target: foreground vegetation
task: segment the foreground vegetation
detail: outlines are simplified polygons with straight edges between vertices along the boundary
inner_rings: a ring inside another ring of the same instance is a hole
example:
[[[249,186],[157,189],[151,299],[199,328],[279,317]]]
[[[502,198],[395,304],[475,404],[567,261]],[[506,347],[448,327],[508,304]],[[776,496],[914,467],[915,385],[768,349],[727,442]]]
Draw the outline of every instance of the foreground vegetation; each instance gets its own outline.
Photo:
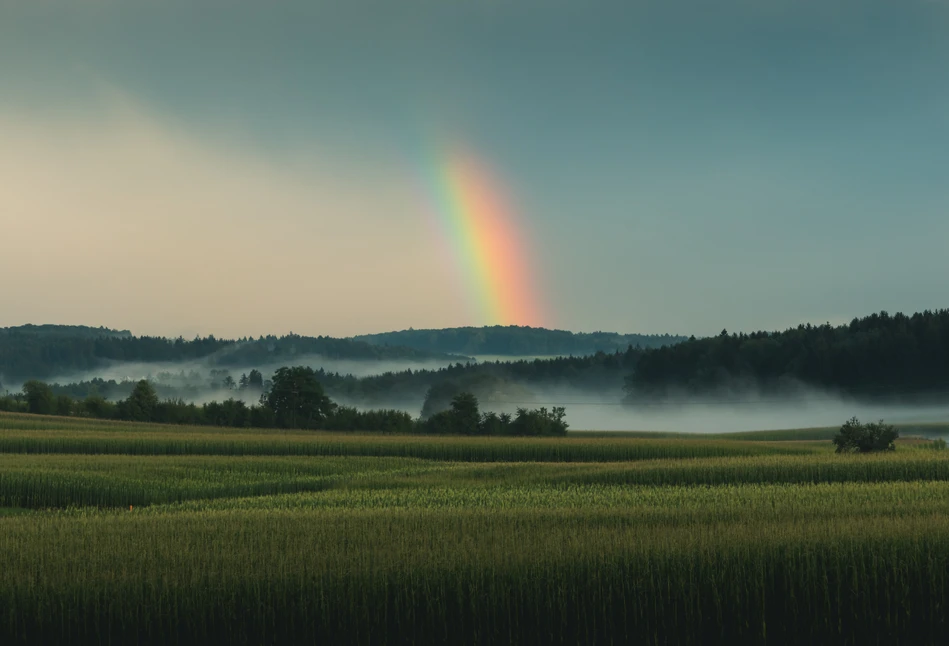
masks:
[[[744,435],[740,439],[601,437],[528,438],[395,436],[178,427],[24,415],[0,415],[0,638],[5,643],[279,644],[304,642],[386,644],[766,643],[941,644],[949,638],[949,456],[934,442],[900,439],[892,452],[839,454],[813,431]]]

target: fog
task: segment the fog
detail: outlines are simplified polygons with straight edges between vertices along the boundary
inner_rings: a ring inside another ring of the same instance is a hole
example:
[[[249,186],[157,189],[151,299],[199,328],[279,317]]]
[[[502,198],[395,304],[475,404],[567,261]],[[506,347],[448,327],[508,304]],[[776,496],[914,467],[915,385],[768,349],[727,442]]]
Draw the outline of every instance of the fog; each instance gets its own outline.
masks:
[[[585,389],[550,386],[509,380],[504,383],[503,392],[477,392],[482,410],[514,414],[517,409],[562,406],[566,409],[566,419],[572,431],[642,431],[700,433],[716,433],[838,426],[854,415],[864,421],[884,420],[896,424],[949,423],[949,403],[919,402],[915,403],[856,400],[798,385],[789,387],[785,395],[765,394],[749,391],[712,396],[690,397],[678,395],[664,401],[646,401],[627,405],[622,403],[624,393],[618,385]],[[268,380],[277,368],[286,365],[303,365],[333,373],[361,377],[408,370],[433,370],[450,365],[452,361],[413,361],[337,360],[315,355],[297,357],[263,365],[219,366],[215,354],[200,360],[170,363],[144,363],[114,362],[93,370],[64,374],[48,381],[52,383],[67,384],[98,378],[120,382],[146,379],[180,393],[181,397],[199,404],[232,397],[253,404],[259,397],[259,391],[226,389],[221,383],[226,374],[236,380],[256,368]],[[386,408],[402,410],[414,416],[419,415],[425,398],[425,387],[415,386],[390,393],[380,393],[367,400],[352,400],[326,389],[336,403],[361,408]]]
[[[711,404],[686,404],[675,406],[644,406],[631,409],[621,406],[567,405],[567,420],[572,430],[600,430],[609,431],[624,430],[669,431],[693,433],[713,433],[839,426],[853,415],[866,422],[883,419],[890,423],[910,423],[949,422],[949,405],[932,406],[882,405],[825,398],[813,401],[745,405]]]
[[[251,365],[221,365],[217,363],[218,353],[199,359],[181,362],[108,362],[97,368],[81,371],[65,372],[43,381],[62,385],[87,381],[97,378],[119,382],[146,379],[162,385],[199,388],[214,391],[210,384],[215,380],[219,381],[226,373],[236,381],[244,374],[256,369],[260,371],[265,379],[269,379],[278,368],[286,366],[305,366],[330,373],[363,377],[410,370],[435,370],[457,363],[449,359],[420,361],[402,360],[369,360],[333,359],[318,355],[301,355],[291,359],[284,357],[276,361]],[[7,387],[12,391],[18,390],[23,384],[11,384]],[[236,396],[234,391],[220,389],[226,396]]]
[[[839,426],[853,415],[864,421],[885,420],[890,423],[917,424],[935,422],[949,422],[949,404],[902,404],[854,400],[830,394],[810,391],[781,397],[776,396],[740,398],[724,397],[717,400],[707,397],[667,402],[644,403],[628,406],[578,395],[571,399],[564,397],[553,399],[543,405],[564,405],[570,429],[576,431],[653,431],[699,433],[716,433]]]
[[[620,387],[602,389],[594,395],[588,390],[517,384],[519,394],[516,398],[494,398],[482,395],[479,399],[482,411],[514,414],[518,408],[531,408],[564,406],[570,431],[641,431],[693,433],[697,434],[824,427],[837,427],[854,415],[863,421],[876,421],[882,418],[889,423],[904,424],[949,423],[949,403],[891,403],[862,401],[809,389],[800,388],[785,396],[748,394],[712,398],[707,396],[666,402],[653,402],[628,405],[622,403],[624,393]],[[403,410],[413,415],[419,415],[425,393],[419,393],[419,399],[405,400],[379,398],[373,401],[371,407]],[[340,399],[340,403],[365,408],[361,402],[350,402]],[[922,433],[917,428],[912,434]],[[946,433],[936,429],[935,434]]]

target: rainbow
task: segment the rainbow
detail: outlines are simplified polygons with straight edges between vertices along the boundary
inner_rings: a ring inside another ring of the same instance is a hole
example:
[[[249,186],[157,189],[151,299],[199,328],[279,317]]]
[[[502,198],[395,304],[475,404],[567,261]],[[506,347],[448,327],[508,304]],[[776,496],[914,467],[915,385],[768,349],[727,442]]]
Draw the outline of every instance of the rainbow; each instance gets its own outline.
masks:
[[[431,184],[434,198],[434,220],[468,294],[476,317],[480,325],[519,325],[544,326],[544,314],[539,292],[531,269],[533,264],[525,230],[494,179],[483,164],[469,151],[454,148],[442,156]]]

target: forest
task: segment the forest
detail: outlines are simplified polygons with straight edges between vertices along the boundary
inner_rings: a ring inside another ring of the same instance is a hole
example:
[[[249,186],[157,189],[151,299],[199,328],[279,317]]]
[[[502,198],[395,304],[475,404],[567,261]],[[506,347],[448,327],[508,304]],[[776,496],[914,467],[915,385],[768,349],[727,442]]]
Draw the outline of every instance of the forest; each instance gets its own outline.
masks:
[[[566,355],[589,355],[599,352],[610,353],[624,350],[628,347],[652,348],[675,344],[688,337],[666,334],[648,335],[640,334],[622,334],[607,332],[577,333],[568,331],[512,325],[508,326],[466,327],[459,328],[407,330],[358,336],[353,338],[378,345],[404,346],[426,351],[471,355],[492,355],[518,357]]]
[[[0,380],[17,383],[31,379],[47,379],[65,374],[95,370],[112,362],[173,363],[203,359],[212,365],[228,366],[252,363],[281,363],[303,355],[317,355],[333,359],[374,360],[424,360],[453,358],[440,353],[432,353],[404,347],[372,345],[366,342],[321,336],[311,337],[297,335],[248,337],[234,340],[217,339],[212,335],[192,339],[137,336],[104,328],[90,328],[79,326],[28,326],[0,328]]]
[[[804,324],[782,332],[728,333],[725,329],[716,337],[694,339],[672,346],[644,350],[624,382],[629,400],[633,402],[665,396],[724,393],[755,389],[761,391],[779,392],[796,384],[834,391],[857,398],[894,398],[918,396],[945,398],[949,393],[949,309],[905,315],[901,313],[891,315],[884,311],[837,326]]]
[[[484,402],[529,403],[539,391],[557,389],[625,400],[630,405],[677,398],[733,396],[748,392],[780,394],[805,386],[855,399],[892,400],[920,398],[937,401],[949,398],[949,309],[905,315],[881,312],[837,326],[805,324],[780,332],[727,333],[654,348],[628,346],[624,349],[579,356],[480,362],[443,355],[446,365],[437,368],[392,370],[364,377],[315,367],[316,377],[330,396],[349,405],[361,407],[424,407],[432,396],[439,397],[442,405],[459,392],[471,392]],[[164,362],[214,355],[206,372],[157,370],[148,377],[161,398],[194,401],[214,396],[242,398],[252,403],[271,374],[260,375],[268,364],[279,361],[288,366],[301,356],[343,356],[371,358],[427,357],[426,351],[325,337],[263,337],[257,340],[221,341],[211,337],[189,341],[141,337],[53,337],[21,332],[0,334],[0,371],[4,374],[49,374],[56,365],[94,365],[97,361],[160,358]],[[81,399],[94,394],[113,401],[127,397],[136,381],[95,378],[79,382],[51,385],[55,393]],[[244,397],[248,373],[257,377],[256,394]]]

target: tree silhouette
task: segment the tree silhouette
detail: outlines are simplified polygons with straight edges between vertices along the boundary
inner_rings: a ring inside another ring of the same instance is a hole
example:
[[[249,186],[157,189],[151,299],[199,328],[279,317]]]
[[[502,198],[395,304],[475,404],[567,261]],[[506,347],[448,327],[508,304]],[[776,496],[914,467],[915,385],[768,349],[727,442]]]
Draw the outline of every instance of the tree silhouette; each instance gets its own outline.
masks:
[[[324,420],[333,412],[335,405],[325,394],[313,370],[309,367],[299,366],[297,367],[284,367],[277,370],[272,379],[272,384],[266,399],[267,406],[273,411],[276,424],[284,428],[297,428],[312,429],[319,428]]]

